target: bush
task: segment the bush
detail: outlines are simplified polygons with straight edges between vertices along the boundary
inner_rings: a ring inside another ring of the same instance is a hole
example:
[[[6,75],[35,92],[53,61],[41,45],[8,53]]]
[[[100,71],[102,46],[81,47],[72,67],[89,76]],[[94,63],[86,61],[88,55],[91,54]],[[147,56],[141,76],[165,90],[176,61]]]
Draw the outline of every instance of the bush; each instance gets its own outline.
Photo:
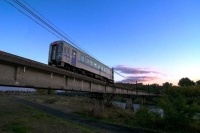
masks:
[[[159,127],[161,119],[160,115],[158,113],[150,112],[149,112],[147,108],[143,107],[137,111],[135,115],[136,121],[137,126],[145,127],[146,128],[150,128],[157,129]]]
[[[164,110],[164,115],[163,120],[165,127],[165,129],[172,130],[195,130],[197,129],[192,129],[193,126],[194,128],[196,124],[199,119],[194,119],[196,116],[199,110],[199,104],[197,100],[196,99],[197,94],[193,92],[197,92],[199,91],[195,89],[197,88],[185,87],[183,88],[172,88],[168,90],[167,91],[165,96],[160,99],[159,103],[160,107]]]

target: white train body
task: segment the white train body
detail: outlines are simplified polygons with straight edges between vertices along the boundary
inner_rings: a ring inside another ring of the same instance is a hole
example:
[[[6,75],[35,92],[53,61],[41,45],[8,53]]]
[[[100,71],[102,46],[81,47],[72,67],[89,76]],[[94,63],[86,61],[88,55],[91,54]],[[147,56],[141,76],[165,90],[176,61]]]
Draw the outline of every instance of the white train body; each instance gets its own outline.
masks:
[[[90,56],[84,52],[81,51],[64,41],[55,41],[50,44],[49,53],[48,64],[51,65],[59,67],[74,69],[74,68],[78,70],[75,71],[78,71],[83,74],[87,73],[87,76],[89,72],[91,76],[92,74],[92,77],[97,78],[111,82],[113,82],[113,70],[97,60]]]

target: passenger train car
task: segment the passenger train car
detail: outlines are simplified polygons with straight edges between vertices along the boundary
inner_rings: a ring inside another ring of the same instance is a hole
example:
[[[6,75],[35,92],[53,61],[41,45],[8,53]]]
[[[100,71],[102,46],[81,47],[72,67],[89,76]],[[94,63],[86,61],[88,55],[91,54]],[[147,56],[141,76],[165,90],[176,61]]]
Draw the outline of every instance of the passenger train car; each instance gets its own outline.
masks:
[[[49,53],[48,64],[53,66],[65,68],[65,69],[76,72],[95,78],[112,83],[114,82],[113,69],[108,67],[102,63],[92,57],[86,53],[74,47],[68,43],[64,41],[55,41],[50,44]]]

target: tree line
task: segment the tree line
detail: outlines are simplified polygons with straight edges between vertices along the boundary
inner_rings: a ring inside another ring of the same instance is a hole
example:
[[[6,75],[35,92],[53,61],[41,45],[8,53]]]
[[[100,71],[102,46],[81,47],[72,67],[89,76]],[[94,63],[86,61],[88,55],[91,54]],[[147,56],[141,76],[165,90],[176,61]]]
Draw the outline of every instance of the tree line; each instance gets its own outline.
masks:
[[[130,83],[119,83],[121,82],[115,84],[122,86],[123,86],[130,89],[138,91],[146,91],[150,93],[157,93],[161,94],[165,92],[165,90],[170,88],[174,86],[172,83],[166,82],[161,85],[157,84],[156,83],[152,84],[145,85],[141,83],[134,84]],[[189,87],[200,86],[200,80],[198,80],[195,82],[191,80],[187,77],[183,77],[185,78],[181,78],[178,83],[178,86],[181,87]]]
[[[163,113],[161,114],[158,112],[152,112],[147,109],[145,105],[135,113],[135,118],[132,123],[132,125],[151,129],[159,131],[170,132],[177,132],[190,133],[188,132],[199,133],[200,131],[200,80],[199,80],[195,82],[186,77],[187,78],[181,78],[178,83],[179,86],[173,86],[173,84],[168,82],[163,83],[163,85],[161,86],[157,84],[147,85],[135,85],[131,86],[130,84],[124,84],[132,87],[132,89],[148,91],[162,94],[162,96],[158,98],[154,98],[153,100],[154,106],[159,108],[163,110]]]

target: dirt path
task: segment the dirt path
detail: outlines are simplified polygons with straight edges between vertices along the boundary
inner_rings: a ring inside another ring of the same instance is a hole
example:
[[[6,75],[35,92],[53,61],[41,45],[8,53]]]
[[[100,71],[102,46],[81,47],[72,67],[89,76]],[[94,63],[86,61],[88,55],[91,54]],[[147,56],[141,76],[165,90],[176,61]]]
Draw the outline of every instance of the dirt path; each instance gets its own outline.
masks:
[[[47,113],[58,117],[63,119],[70,120],[79,124],[81,124],[87,127],[97,128],[98,129],[102,132],[107,133],[147,133],[146,131],[142,131],[137,129],[128,128],[128,127],[104,123],[89,119],[84,118],[80,118],[78,115],[71,113],[65,113],[59,110],[57,110],[47,106],[34,102],[30,101],[20,98],[16,98],[16,101],[32,107]],[[147,132],[149,133],[149,131]]]

